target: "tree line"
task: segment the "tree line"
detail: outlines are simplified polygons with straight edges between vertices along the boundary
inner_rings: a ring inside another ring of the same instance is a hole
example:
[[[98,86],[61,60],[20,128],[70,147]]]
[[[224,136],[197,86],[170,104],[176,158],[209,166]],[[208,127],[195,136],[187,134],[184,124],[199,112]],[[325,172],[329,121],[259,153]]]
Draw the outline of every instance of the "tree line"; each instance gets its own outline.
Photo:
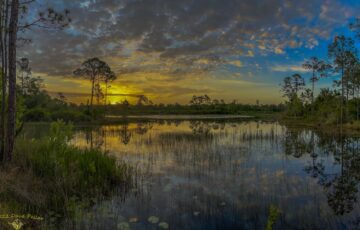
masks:
[[[311,73],[309,80],[311,87],[307,89],[305,78],[298,73],[295,73],[290,76],[285,77],[281,85],[281,89],[283,96],[287,99],[286,106],[286,115],[292,117],[306,117],[315,120],[321,120],[331,123],[342,123],[360,119],[360,62],[355,42],[360,40],[360,21],[358,20],[349,27],[355,32],[355,36],[349,37],[342,35],[335,36],[333,40],[328,46],[328,60],[322,60],[317,57],[311,57],[303,63],[302,67]],[[326,78],[334,78],[333,83],[331,87],[321,88],[316,96],[316,85],[320,80]]]
[[[271,114],[284,111],[284,104],[262,104],[257,100],[257,104],[243,104],[239,103],[235,100],[228,102],[222,99],[212,99],[210,96],[206,95],[193,95],[187,104],[171,103],[173,104],[152,104],[154,103],[144,104],[141,103],[131,104],[126,100],[119,103],[108,106],[107,112],[112,115],[160,115],[167,114],[178,115],[223,114],[246,115],[252,115]]]

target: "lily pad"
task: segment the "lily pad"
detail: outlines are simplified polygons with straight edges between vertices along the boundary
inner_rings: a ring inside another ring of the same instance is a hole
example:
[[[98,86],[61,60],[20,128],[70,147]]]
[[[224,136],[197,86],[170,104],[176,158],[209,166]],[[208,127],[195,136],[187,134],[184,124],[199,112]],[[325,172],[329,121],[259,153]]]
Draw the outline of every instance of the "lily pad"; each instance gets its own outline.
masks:
[[[118,224],[117,227],[118,230],[130,230],[131,229],[129,223],[125,222],[122,222]]]
[[[10,222],[8,223],[16,230],[20,230],[23,226],[24,224],[18,219],[14,220],[16,221]]]
[[[168,229],[169,228],[169,224],[165,222],[160,222],[159,225],[160,228],[164,229]]]
[[[138,222],[138,218],[136,217],[133,217],[129,218],[129,220],[130,223],[134,223]]]
[[[159,222],[159,218],[155,216],[151,216],[148,218],[148,222],[153,223],[151,224],[155,224]]]

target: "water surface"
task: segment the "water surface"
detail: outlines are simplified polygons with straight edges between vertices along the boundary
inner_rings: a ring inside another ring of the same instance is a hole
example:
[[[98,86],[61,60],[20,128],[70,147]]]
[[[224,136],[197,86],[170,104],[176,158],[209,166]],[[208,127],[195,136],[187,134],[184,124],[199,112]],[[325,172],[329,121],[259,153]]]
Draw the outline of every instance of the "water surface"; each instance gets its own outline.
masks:
[[[168,223],[169,229],[264,229],[268,220],[270,207],[276,207],[280,212],[273,229],[360,229],[359,191],[360,167],[359,136],[345,136],[335,132],[324,132],[298,128],[294,129],[275,123],[269,123],[257,121],[180,121],[163,120],[155,122],[134,122],[114,125],[79,127],[71,144],[86,148],[101,148],[121,161],[125,161],[137,168],[137,186],[125,196],[114,196],[105,201],[98,203],[75,221],[75,225],[80,229],[157,229],[166,228]]]

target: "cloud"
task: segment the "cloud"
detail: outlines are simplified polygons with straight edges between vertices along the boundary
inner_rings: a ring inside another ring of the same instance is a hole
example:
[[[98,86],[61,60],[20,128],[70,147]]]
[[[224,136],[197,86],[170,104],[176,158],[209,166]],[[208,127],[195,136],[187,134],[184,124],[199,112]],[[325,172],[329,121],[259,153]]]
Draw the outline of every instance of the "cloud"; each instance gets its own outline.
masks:
[[[271,67],[271,70],[275,72],[308,72],[308,70],[304,69],[301,65],[301,64],[297,65],[278,65]]]
[[[274,51],[276,54],[283,54],[284,52],[282,48],[278,47],[276,47]]]
[[[284,54],[284,48],[293,48],[305,43],[310,49],[318,45],[318,38],[329,34],[332,26],[344,22],[340,12],[336,12],[337,1],[306,0],[298,2],[286,0],[231,0],[227,1],[219,0],[210,1],[206,0],[139,0],[135,1],[131,0],[74,1],[66,0],[54,3],[59,9],[67,8],[71,9],[73,22],[70,29],[64,32],[54,32],[32,31],[26,35],[33,39],[33,44],[24,48],[22,54],[31,57],[39,71],[60,75],[71,72],[73,68],[86,58],[94,56],[107,57],[120,56],[129,51],[128,55],[140,57],[139,53],[148,54],[157,54],[157,66],[161,66],[163,62],[172,62],[172,70],[167,69],[167,73],[191,72],[194,68],[188,68],[195,64],[195,71],[208,71],[218,67],[219,60],[227,56],[241,53],[245,56],[253,57],[257,47],[263,53]],[[40,60],[45,56],[53,65],[48,66]],[[150,69],[146,64],[138,63],[137,69]],[[200,65],[196,60],[209,58],[209,61]],[[131,69],[135,71],[134,67],[121,65],[125,69]],[[187,66],[183,66],[184,59],[189,59]],[[43,7],[49,5],[48,1],[43,0]],[[255,47],[251,51],[248,47]],[[217,57],[212,59],[208,57]]]
[[[253,51],[252,50],[248,50],[247,55],[247,56],[252,57],[254,57],[255,56]]]
[[[32,43],[21,48],[19,56],[30,57],[32,67],[35,71],[52,76],[71,76],[73,70],[89,57],[98,57],[107,61],[119,76],[128,77],[127,81],[144,90],[149,82],[143,75],[152,75],[152,81],[181,82],[184,78],[192,79],[205,76],[218,70],[234,71],[233,66],[241,67],[242,75],[256,75],[255,71],[247,69],[256,64],[259,58],[288,53],[292,49],[302,48],[313,49],[319,46],[321,40],[329,38],[335,29],[347,22],[347,17],[356,15],[360,8],[343,4],[338,0],[305,0],[301,1],[281,0],[195,0],[105,0],[97,1],[81,0],[77,1],[69,0],[58,1],[40,0],[30,10],[37,8],[46,8],[52,5],[59,9],[70,9],[73,21],[69,29],[62,31],[48,31],[33,29],[20,36],[32,38]],[[300,71],[301,68],[285,64],[270,68],[275,72]],[[227,62],[235,56],[245,61],[246,65],[239,61]],[[137,76],[142,76],[140,81],[136,82]]]
[[[239,67],[243,67],[243,63],[239,60],[235,60],[233,61],[227,62],[232,65],[241,68]]]

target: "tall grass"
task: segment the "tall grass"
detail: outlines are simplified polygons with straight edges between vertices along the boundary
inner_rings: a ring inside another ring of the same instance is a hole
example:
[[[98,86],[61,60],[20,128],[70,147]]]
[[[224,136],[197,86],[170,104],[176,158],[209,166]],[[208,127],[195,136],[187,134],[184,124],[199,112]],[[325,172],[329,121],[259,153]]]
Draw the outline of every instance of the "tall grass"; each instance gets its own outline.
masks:
[[[32,174],[34,179],[41,181],[44,201],[39,209],[47,211],[49,210],[66,215],[71,215],[74,208],[77,204],[88,206],[101,197],[105,197],[111,194],[117,188],[127,189],[132,183],[132,168],[123,163],[119,162],[113,157],[96,149],[81,149],[68,144],[72,136],[72,126],[60,121],[51,124],[50,136],[37,140],[18,140],[16,147],[14,159],[11,166],[18,168],[20,174]]]

